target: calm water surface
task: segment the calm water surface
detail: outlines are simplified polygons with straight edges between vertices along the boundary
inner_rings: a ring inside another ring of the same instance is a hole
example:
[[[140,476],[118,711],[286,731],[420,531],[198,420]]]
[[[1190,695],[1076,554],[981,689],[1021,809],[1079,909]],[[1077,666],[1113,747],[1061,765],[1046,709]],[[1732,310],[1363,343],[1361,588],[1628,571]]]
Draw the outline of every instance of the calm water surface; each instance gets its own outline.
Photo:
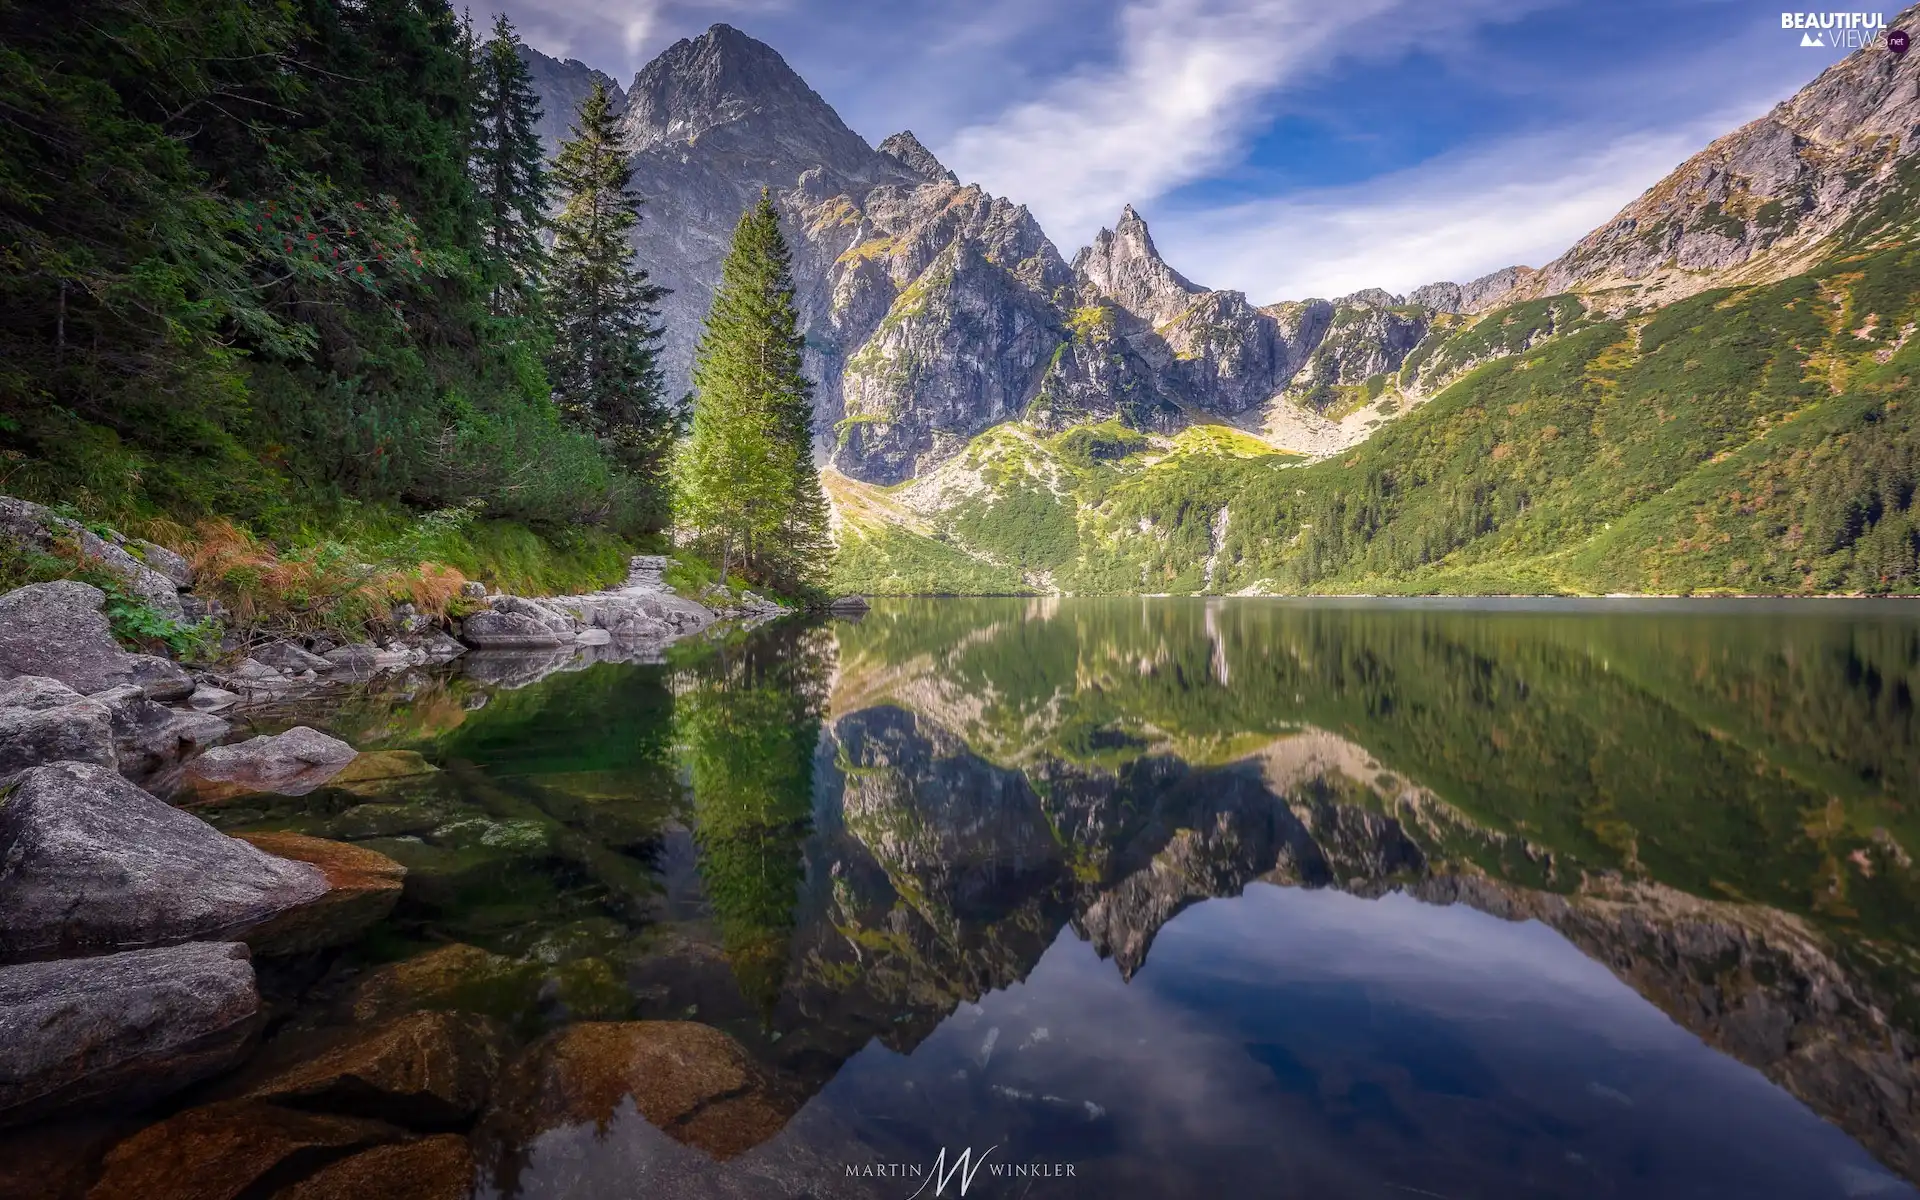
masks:
[[[487,1196],[934,1196],[933,1163],[987,1155],[967,1197],[1913,1197],[1920,1168],[1920,768],[1920,607],[1861,603],[1361,603],[1236,600],[885,602],[860,623],[780,624],[650,665],[473,659],[462,674],[356,700],[317,719],[362,746],[418,753],[438,771],[287,798],[236,800],[210,814],[227,829],[284,828],[361,842],[409,865],[408,894],[394,917],[350,953],[274,980],[289,1029],[340,1021],[367,978],[456,944],[485,950],[486,980],[458,994],[531,1040],[574,1022],[672,1017],[708,1023],[735,1037],[774,1083],[777,1114],[721,1150],[692,1127],[661,1133],[624,1102],[603,1122],[533,1112],[505,1134],[476,1132]]]

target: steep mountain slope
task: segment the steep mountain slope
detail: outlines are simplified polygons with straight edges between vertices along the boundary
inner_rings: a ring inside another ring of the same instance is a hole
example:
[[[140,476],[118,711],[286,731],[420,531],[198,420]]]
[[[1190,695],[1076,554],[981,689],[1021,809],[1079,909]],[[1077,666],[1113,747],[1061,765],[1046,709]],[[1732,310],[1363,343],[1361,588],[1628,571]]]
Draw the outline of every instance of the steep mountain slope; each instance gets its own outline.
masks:
[[[1527,278],[1516,294],[1537,297],[1567,292],[1595,293],[1609,310],[1657,305],[1729,283],[1768,282],[1802,272],[1826,256],[1828,240],[1911,174],[1920,116],[1920,55],[1895,56],[1876,43],[1847,55],[1770,113],[1715,141],[1561,256]],[[1890,21],[1890,27],[1914,28],[1920,8],[1911,7]]]

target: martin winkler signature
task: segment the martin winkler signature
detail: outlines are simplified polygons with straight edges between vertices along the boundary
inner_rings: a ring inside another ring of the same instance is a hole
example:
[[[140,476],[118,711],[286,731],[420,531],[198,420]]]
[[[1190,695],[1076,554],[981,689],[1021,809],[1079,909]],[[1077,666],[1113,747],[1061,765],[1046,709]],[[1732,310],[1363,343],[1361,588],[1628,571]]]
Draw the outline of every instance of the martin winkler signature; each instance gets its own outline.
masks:
[[[1000,1147],[996,1145],[977,1155],[967,1146],[950,1158],[948,1150],[943,1146],[932,1164],[910,1163],[874,1163],[848,1164],[844,1170],[849,1178],[898,1178],[919,1180],[919,1186],[906,1200],[918,1200],[923,1196],[943,1199],[948,1196],[965,1198],[983,1172],[988,1180],[1076,1178],[1075,1164],[1069,1163],[989,1161]]]

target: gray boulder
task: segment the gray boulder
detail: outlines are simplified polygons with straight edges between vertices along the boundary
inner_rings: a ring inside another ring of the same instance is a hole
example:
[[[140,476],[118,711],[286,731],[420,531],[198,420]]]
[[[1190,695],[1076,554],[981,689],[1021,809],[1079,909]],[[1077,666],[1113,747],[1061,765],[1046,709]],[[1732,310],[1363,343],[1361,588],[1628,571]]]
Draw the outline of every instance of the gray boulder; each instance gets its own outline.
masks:
[[[0,809],[0,914],[0,962],[119,951],[196,940],[229,939],[325,894],[328,884],[319,868],[274,857],[220,833],[191,814],[156,799],[104,766],[67,762],[25,770]]]
[[[326,652],[323,657],[327,665],[327,670],[353,675],[371,674],[380,664],[380,654],[375,648],[367,645],[355,644],[337,647]]]
[[[22,587],[0,597],[0,678],[32,674],[54,679],[85,695],[130,683],[140,686],[145,695],[157,699],[183,698],[193,692],[193,680],[181,667],[165,659],[124,651],[115,640],[104,612],[105,596],[99,589],[76,581],[65,580]]]
[[[59,516],[43,506],[10,497],[0,496],[0,536],[43,552],[52,550],[58,541],[76,545],[83,556],[106,564],[125,580],[128,591],[156,609],[177,620],[185,619],[175,581],[112,541],[101,538],[78,523]],[[176,555],[154,546],[168,560],[166,564],[192,576],[185,562]],[[152,546],[144,541],[137,546]]]
[[[0,968],[0,1125],[13,1125],[104,1103],[123,1109],[141,1106],[236,1065],[249,1053],[260,1022],[260,999],[246,946],[233,943],[201,943],[54,962],[21,964]]]
[[[493,606],[494,612],[520,615],[533,619],[556,633],[571,636],[580,627],[581,622],[563,607],[570,598],[558,598],[547,601],[538,601],[516,596],[504,595],[495,600]]]
[[[331,669],[332,664],[326,659],[289,642],[275,641],[253,649],[249,659],[273,669],[295,675],[308,670],[323,672]]]
[[[231,707],[240,700],[239,694],[208,684],[198,685],[188,698],[188,703],[196,710],[209,713],[220,711]]]
[[[186,770],[197,779],[229,785],[236,789],[299,796],[318,788],[357,757],[357,751],[344,742],[302,725],[275,736],[261,735],[236,744],[214,748],[194,759]]]
[[[502,611],[488,611],[469,616],[462,622],[461,640],[475,649],[536,649],[557,647],[571,644],[574,635],[571,627],[560,632],[537,617],[520,612]]]
[[[230,731],[228,722],[207,712],[176,709],[148,699],[132,684],[90,697],[110,710],[114,746],[122,773],[133,778],[144,778],[184,758],[197,749],[214,745]]]
[[[37,676],[19,676],[0,682],[0,781],[21,771],[50,762],[77,761],[115,769],[119,766],[109,706],[81,695],[56,680]],[[139,690],[128,684],[128,689],[137,695]]]

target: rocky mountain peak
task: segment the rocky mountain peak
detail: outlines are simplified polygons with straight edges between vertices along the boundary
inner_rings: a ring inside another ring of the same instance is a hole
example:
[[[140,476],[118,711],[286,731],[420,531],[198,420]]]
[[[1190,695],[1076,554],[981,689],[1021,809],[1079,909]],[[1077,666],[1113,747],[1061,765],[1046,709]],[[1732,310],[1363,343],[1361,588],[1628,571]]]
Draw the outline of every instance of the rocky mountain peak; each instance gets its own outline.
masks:
[[[802,171],[819,165],[844,178],[868,181],[892,165],[843,123],[831,106],[799,77],[776,50],[727,24],[715,24],[699,37],[677,41],[638,73],[628,91],[627,130],[636,153],[671,145],[718,142],[705,148],[743,155],[776,186],[790,186]]]
[[[909,129],[890,136],[881,142],[878,149],[881,154],[891,158],[926,181],[958,184],[959,180],[956,174],[944,166],[930,150],[924,146]]]
[[[1205,289],[1192,284],[1163,260],[1154,244],[1146,221],[1127,203],[1113,229],[1102,228],[1091,245],[1081,250],[1073,260],[1073,269],[1103,295],[1132,314],[1157,326],[1184,313]]]

